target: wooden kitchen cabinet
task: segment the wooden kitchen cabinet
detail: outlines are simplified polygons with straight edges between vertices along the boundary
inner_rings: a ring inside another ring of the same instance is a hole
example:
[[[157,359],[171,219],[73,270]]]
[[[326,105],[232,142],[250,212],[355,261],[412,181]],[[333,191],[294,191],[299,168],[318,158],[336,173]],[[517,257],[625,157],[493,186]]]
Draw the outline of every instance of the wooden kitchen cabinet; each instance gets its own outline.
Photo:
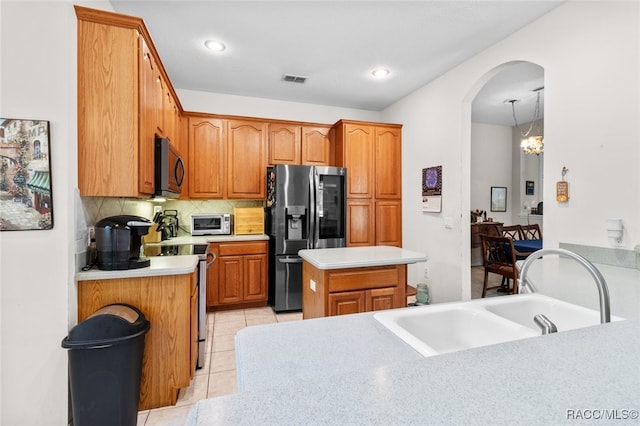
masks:
[[[226,191],[226,198],[233,199],[264,199],[266,195],[267,136],[268,128],[266,121],[240,120],[227,120],[226,136],[227,150],[227,159],[226,168],[227,172]]]
[[[224,197],[226,162],[225,137],[225,119],[189,116],[188,121],[189,134],[188,167],[188,188],[189,198],[220,199]]]
[[[269,165],[280,164],[301,164],[301,126],[277,123],[269,123]]]
[[[303,260],[303,319],[349,314],[404,307],[406,306],[406,264],[369,267],[322,270]],[[315,283],[315,290],[311,290],[305,287],[312,279]]]
[[[148,197],[154,193],[154,134],[164,136],[163,96],[167,92],[171,93],[179,112],[181,109],[143,21],[139,18],[74,5],[78,22],[78,48],[77,55],[78,77],[78,186],[82,196]]]
[[[329,166],[333,163],[331,155],[331,126],[310,126],[297,124],[277,123],[269,123],[269,165],[280,164]]]
[[[244,307],[250,307],[267,306],[267,261],[268,241],[252,241],[250,242],[235,242],[213,243],[209,244],[217,255],[216,261],[209,271],[208,306],[217,309],[232,309]]]
[[[347,246],[389,245],[402,247],[401,184],[401,125],[396,125],[340,120],[335,126],[335,165],[347,168]]]
[[[195,370],[194,356],[197,360],[197,310],[194,312],[194,294],[197,303],[197,270],[189,274],[77,281],[78,321],[82,321],[99,309],[109,304],[120,303],[130,304],[140,310],[152,325],[145,336],[140,392],[139,411],[170,405],[175,405],[180,388],[188,387]]]

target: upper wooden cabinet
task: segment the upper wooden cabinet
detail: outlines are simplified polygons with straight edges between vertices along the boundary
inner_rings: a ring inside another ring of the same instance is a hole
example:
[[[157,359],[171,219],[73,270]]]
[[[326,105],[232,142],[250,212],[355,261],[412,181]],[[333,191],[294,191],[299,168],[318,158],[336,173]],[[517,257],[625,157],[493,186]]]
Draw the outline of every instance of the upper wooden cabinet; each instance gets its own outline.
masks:
[[[301,164],[301,126],[297,125],[291,125],[275,123],[269,123],[269,164]]]
[[[225,150],[225,127],[226,123],[223,119],[198,117],[188,117],[189,134],[188,165],[188,192],[190,198],[220,199],[224,197],[226,161]]]
[[[330,126],[310,126],[271,122],[269,126],[269,164],[289,164],[316,165],[327,166],[332,165],[331,152],[331,130]]]
[[[156,134],[167,137],[165,130],[171,128],[174,145],[180,133],[175,128],[177,119],[167,120],[164,111],[165,98],[169,93],[173,101],[171,108],[179,116],[181,109],[142,19],[104,11],[74,6],[78,20],[78,185],[82,196],[148,197],[154,193],[154,139]]]
[[[267,122],[248,120],[227,120],[227,198],[232,199],[264,199],[266,195],[266,172],[267,158],[266,154],[267,140]]]
[[[401,186],[401,125],[395,125],[348,121],[342,120],[335,124],[335,159],[337,166],[347,167],[347,246],[385,245],[402,246],[401,199],[402,195]]]

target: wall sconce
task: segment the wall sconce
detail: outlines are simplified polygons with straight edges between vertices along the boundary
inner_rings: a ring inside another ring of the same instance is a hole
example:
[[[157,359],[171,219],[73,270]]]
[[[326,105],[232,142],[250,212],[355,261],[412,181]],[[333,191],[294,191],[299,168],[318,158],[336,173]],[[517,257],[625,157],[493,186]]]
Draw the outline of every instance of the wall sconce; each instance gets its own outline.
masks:
[[[610,240],[612,244],[619,244],[622,242],[623,230],[623,226],[622,219],[614,218],[612,219],[607,219],[606,224],[607,233]]]

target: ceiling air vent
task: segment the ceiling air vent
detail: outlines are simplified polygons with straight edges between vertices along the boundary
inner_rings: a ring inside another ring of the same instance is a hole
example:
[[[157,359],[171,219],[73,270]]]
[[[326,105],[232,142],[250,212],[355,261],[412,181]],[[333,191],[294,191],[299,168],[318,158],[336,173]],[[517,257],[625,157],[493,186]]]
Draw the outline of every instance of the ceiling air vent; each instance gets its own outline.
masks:
[[[287,82],[300,83],[305,83],[308,77],[304,76],[300,76],[291,74],[285,74],[282,76],[282,80]]]

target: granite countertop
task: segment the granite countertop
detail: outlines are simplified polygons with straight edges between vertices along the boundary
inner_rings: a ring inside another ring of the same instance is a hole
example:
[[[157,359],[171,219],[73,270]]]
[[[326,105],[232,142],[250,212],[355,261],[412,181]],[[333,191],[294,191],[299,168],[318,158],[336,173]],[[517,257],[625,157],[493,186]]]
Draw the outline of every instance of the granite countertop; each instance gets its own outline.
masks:
[[[375,424],[520,425],[572,424],[596,410],[609,410],[607,415],[636,420],[640,403],[640,320],[628,320],[424,358],[375,320],[372,312],[270,325],[249,327],[236,334],[236,347],[239,393],[198,402],[190,414],[189,425],[345,424],[370,425]]]
[[[392,265],[403,264],[408,264],[427,261],[427,256],[423,254],[405,249],[391,246],[367,246],[365,247],[350,247],[306,250],[300,250],[298,253],[300,257],[311,264],[315,267],[322,270]]]

